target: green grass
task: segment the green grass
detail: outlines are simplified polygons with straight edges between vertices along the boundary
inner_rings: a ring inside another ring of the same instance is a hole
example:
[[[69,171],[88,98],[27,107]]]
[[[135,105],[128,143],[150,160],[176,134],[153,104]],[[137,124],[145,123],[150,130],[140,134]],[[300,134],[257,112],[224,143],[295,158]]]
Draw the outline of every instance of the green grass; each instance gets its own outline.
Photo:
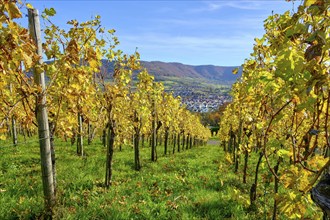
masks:
[[[233,173],[232,166],[226,162],[224,153],[220,147],[213,145],[198,147],[172,155],[162,156],[163,149],[158,146],[158,162],[150,162],[150,147],[141,148],[142,170],[138,172],[133,169],[133,150],[131,146],[126,146],[120,153],[117,149],[114,155],[113,185],[107,190],[103,186],[105,171],[105,149],[97,139],[91,146],[85,146],[86,156],[82,158],[75,155],[75,147],[71,147],[69,143],[56,141],[57,175],[57,202],[54,212],[53,219],[209,219],[264,219],[262,198],[258,204],[259,208],[256,212],[249,212],[248,205],[250,184],[242,184],[241,177]],[[0,219],[40,219],[44,218],[38,142],[21,144],[17,147],[8,146],[8,142],[0,142]],[[272,204],[270,199],[266,207],[268,213]],[[256,158],[252,158],[252,165]]]
[[[165,156],[161,155],[162,149],[158,148],[159,156],[157,163],[149,161],[150,148],[142,148],[141,156],[143,169],[139,172],[133,170],[133,149],[129,146],[125,147],[122,152],[115,151],[114,162],[113,185],[107,190],[103,186],[105,163],[105,150],[99,142],[84,148],[88,156],[80,158],[75,155],[75,148],[66,143],[58,141],[56,144],[58,196],[54,219],[77,219],[218,219],[235,216],[234,212],[222,198],[218,170],[221,153],[219,147],[215,146],[200,147],[172,155]],[[1,157],[0,162],[1,171],[0,180],[0,219],[30,219],[43,217],[43,206],[38,143],[0,148]]]

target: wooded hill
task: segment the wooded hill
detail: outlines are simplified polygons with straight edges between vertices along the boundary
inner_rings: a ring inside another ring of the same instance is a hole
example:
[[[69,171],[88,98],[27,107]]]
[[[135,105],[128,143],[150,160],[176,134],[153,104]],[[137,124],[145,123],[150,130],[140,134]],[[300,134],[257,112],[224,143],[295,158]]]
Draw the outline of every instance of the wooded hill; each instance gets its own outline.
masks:
[[[168,63],[159,61],[141,61],[141,65],[147,69],[149,73],[155,77],[155,80],[162,80],[169,77],[184,78],[192,78],[205,81],[212,81],[213,83],[226,84],[231,84],[235,82],[237,78],[241,75],[240,73],[236,75],[232,74],[233,69],[237,68],[237,66],[225,66],[203,65],[194,66],[175,62]],[[103,68],[102,66],[102,70],[110,74],[113,73],[113,63],[110,63],[106,60],[102,60]]]

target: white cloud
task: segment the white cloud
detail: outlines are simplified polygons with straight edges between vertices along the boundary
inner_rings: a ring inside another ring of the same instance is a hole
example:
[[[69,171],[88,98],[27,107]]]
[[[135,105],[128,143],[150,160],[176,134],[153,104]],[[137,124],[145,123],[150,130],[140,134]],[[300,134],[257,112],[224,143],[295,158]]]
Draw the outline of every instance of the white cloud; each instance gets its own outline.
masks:
[[[219,26],[224,27],[228,27],[240,29],[253,29],[257,28],[258,29],[262,29],[263,27],[262,28],[263,20],[268,16],[257,15],[259,16],[247,16],[244,18],[230,19],[220,18],[216,19],[212,18],[201,18],[197,20],[195,19],[163,19],[153,20],[158,23],[161,28],[162,25],[167,26],[179,26],[192,28],[205,27],[215,28],[219,28]]]
[[[173,33],[165,33],[147,32],[149,33],[119,34],[117,35],[121,42],[120,49],[127,53],[133,53],[137,47],[138,52],[141,54],[141,59],[149,61],[156,60],[168,62],[181,62],[181,63],[197,65],[209,64],[225,66],[233,66],[242,64],[245,58],[247,58],[252,51],[255,35],[247,34],[245,31],[238,35],[233,35],[229,37],[218,35],[210,35],[192,36],[188,33],[180,35]]]
[[[126,42],[122,45],[126,48],[133,48],[138,47],[138,51],[140,51],[144,54],[152,53],[157,51],[157,54],[167,55],[167,57],[177,57],[179,62],[183,62],[188,57],[192,57],[193,54],[198,54],[201,62],[203,57],[209,57],[211,54],[223,59],[231,59],[237,62],[237,58],[231,57],[240,53],[242,57],[247,57],[252,48],[254,36],[245,35],[229,38],[213,36],[214,37],[202,37],[180,36],[171,36],[152,34],[147,35],[123,36],[119,36],[122,42]],[[179,60],[183,58],[183,61]],[[205,64],[208,61],[204,61]],[[156,57],[152,59],[157,59]]]
[[[228,1],[226,5],[228,7],[239,9],[248,10],[257,10],[261,9],[265,2],[248,1]],[[267,2],[266,3],[267,5]]]
[[[248,10],[257,10],[262,9],[262,8],[265,3],[267,4],[267,2],[246,1],[244,1],[246,0],[230,0],[226,1],[206,1],[204,2],[204,6],[199,8],[193,8],[188,10],[188,12],[193,13],[210,12],[220,10],[226,8],[230,8]]]
[[[208,6],[207,9],[207,10],[211,11],[218,10],[220,8],[221,8],[222,5],[217,3],[211,2],[209,2],[207,6]]]

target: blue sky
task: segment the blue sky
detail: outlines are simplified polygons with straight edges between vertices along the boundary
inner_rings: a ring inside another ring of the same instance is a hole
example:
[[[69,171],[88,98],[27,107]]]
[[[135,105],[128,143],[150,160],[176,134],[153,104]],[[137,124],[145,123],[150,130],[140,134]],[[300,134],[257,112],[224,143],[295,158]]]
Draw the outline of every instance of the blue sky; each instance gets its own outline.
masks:
[[[57,12],[56,16],[52,19],[54,23],[63,28],[67,27],[66,22],[73,19],[80,21],[86,21],[96,15],[101,15],[102,25],[108,29],[115,29],[120,42],[120,49],[129,54],[134,52],[137,47],[142,60],[152,61],[177,62],[194,65],[205,65],[210,64],[224,66],[237,66],[242,64],[252,51],[254,39],[263,35],[263,21],[272,13],[282,13],[297,7],[300,1],[294,3],[283,0],[257,0],[253,1],[241,0],[228,0],[208,1],[204,0],[160,1],[155,0],[137,1],[116,1],[108,0],[96,1],[60,0],[56,1],[44,0],[35,1],[28,1],[41,11],[45,8],[53,7]]]

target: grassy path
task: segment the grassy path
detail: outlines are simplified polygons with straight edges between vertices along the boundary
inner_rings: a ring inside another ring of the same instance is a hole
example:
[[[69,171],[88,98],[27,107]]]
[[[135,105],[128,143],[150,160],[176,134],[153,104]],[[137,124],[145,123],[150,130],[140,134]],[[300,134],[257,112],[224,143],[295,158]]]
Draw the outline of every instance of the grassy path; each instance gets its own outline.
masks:
[[[138,172],[133,170],[133,149],[129,147],[124,148],[122,152],[116,151],[114,157],[114,169],[113,184],[109,190],[103,188],[105,164],[105,149],[98,143],[86,147],[87,157],[81,159],[75,155],[75,147],[68,147],[67,143],[57,142],[58,200],[53,219],[229,219],[242,219],[244,212],[242,204],[237,203],[230,189],[237,183],[236,177],[231,175],[223,161],[224,156],[222,151],[216,142],[210,145],[196,148],[165,156],[161,155],[162,148],[158,147],[159,157],[156,163],[149,160],[150,148],[141,148],[142,170]],[[42,192],[37,144],[14,149],[10,148],[2,150],[0,160],[1,173],[0,178],[0,219],[18,219],[38,218],[42,217]]]
[[[220,146],[220,140],[216,139],[217,138],[213,138],[207,141],[209,142],[207,144],[209,145]]]

